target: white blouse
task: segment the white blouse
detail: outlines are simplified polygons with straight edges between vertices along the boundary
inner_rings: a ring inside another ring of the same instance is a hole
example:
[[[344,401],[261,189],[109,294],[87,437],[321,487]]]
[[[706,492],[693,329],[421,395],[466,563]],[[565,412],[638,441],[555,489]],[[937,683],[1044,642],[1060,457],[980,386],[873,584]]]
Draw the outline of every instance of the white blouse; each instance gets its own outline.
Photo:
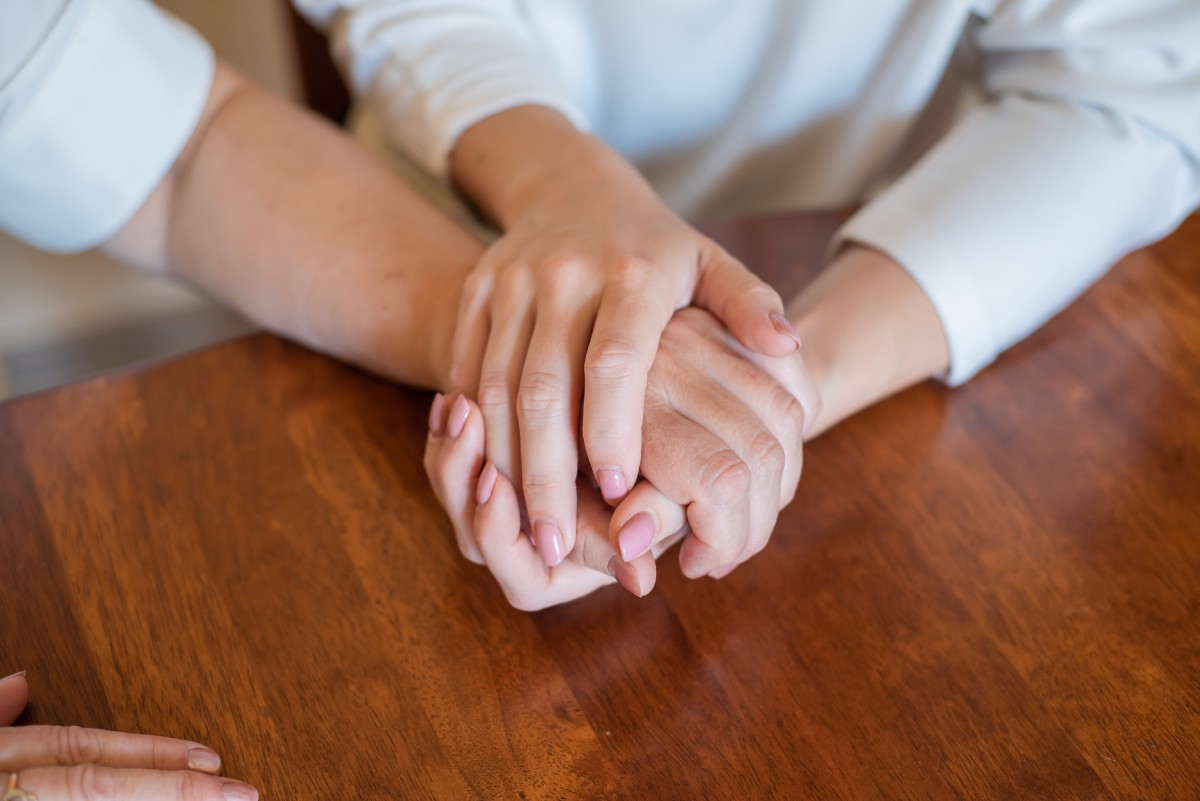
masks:
[[[1200,202],[1200,2],[1196,0],[837,0],[294,0],[299,8],[331,34],[334,51],[356,91],[383,118],[390,141],[435,173],[446,173],[449,152],[465,129],[488,115],[526,102],[552,106],[611,144],[644,172],[668,205],[691,219],[768,211],[841,207],[866,202],[838,235],[888,252],[912,274],[936,307],[950,342],[952,384],[965,380],[1076,297],[1125,252],[1165,235]]]

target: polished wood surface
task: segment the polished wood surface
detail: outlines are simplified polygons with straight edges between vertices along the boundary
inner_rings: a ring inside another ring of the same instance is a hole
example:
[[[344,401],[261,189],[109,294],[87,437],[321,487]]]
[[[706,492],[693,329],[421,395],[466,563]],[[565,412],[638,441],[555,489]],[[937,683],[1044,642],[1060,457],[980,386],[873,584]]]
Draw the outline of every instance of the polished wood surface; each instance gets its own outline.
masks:
[[[655,593],[639,601],[612,587],[566,607],[530,615],[511,610],[485,571],[462,560],[420,468],[428,395],[398,388],[271,337],[256,336],[135,373],[97,380],[0,405],[0,674],[28,668],[36,700],[24,722],[70,722],[196,738],[219,749],[230,773],[262,787],[265,798],[1196,799],[1200,777],[1200,220],[1193,219],[1171,238],[1126,260],[1078,303],[963,389],[928,383],[865,412],[810,445],[802,487],[765,553],[724,581],[685,581],[668,554]],[[801,276],[815,268],[835,220],[812,217],[759,220],[714,228],[738,255],[777,277],[799,261]]]

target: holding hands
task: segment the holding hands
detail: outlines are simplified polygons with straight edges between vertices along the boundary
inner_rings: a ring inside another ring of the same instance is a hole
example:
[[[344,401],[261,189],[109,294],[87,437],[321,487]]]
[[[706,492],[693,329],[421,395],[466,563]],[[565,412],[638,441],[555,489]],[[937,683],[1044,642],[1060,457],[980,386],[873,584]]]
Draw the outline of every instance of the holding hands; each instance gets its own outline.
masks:
[[[695,231],[664,206],[641,176],[606,145],[577,131],[564,117],[545,107],[525,106],[497,114],[464,133],[453,155],[455,177],[463,190],[506,232],[486,253],[465,283],[453,345],[449,392],[478,399],[488,458],[520,491],[537,550],[547,568],[558,566],[577,545],[580,504],[575,479],[582,461],[608,504],[621,503],[641,473],[647,382],[663,330],[677,310],[692,305],[710,310],[749,351],[780,358],[796,352],[800,342],[777,294],[712,241]]]
[[[640,480],[613,511],[587,480],[575,480],[577,544],[558,565],[546,566],[523,523],[514,484],[485,455],[485,419],[479,407],[463,396],[434,398],[424,464],[437,494],[449,514],[464,555],[489,568],[514,606],[531,611],[567,601],[616,581],[639,597],[651,591],[657,574],[654,559],[683,536],[679,562],[685,575],[721,578],[764,547],[769,538],[779,509],[792,499],[801,473],[803,433],[819,411],[819,397],[799,355],[773,359],[749,353],[708,313],[691,307],[677,313],[666,326],[649,374],[645,397]]]

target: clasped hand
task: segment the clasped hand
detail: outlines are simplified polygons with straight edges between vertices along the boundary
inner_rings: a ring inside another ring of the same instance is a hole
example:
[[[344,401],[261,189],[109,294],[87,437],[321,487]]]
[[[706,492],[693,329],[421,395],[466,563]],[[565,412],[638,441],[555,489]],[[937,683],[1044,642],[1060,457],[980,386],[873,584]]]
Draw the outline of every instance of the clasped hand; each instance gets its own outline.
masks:
[[[434,398],[424,463],[436,493],[448,513],[464,556],[489,568],[513,606],[531,611],[577,598],[615,580],[639,597],[650,591],[656,578],[655,558],[682,536],[679,563],[685,576],[721,578],[766,546],[780,509],[792,500],[801,473],[803,435],[819,408],[817,392],[798,352],[786,357],[766,357],[747,351],[709,312],[688,307],[674,315],[664,329],[646,381],[641,436],[640,480],[611,510],[593,483],[572,473],[577,502],[575,545],[560,563],[547,565],[523,517],[516,488],[486,448],[486,422],[478,406],[464,395]]]

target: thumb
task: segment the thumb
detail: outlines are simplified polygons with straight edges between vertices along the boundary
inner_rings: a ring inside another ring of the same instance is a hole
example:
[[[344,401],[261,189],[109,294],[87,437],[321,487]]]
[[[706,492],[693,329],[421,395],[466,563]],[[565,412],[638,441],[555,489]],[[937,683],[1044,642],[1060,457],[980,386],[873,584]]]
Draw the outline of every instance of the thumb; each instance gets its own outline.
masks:
[[[27,704],[29,691],[24,671],[0,679],[0,726],[7,726],[12,724]]]
[[[737,340],[749,350],[766,356],[779,357],[790,355],[800,348],[800,335],[785,315],[782,299],[774,290],[721,248],[713,243],[700,269],[699,278],[693,298],[693,304],[707,310],[717,317]]]

